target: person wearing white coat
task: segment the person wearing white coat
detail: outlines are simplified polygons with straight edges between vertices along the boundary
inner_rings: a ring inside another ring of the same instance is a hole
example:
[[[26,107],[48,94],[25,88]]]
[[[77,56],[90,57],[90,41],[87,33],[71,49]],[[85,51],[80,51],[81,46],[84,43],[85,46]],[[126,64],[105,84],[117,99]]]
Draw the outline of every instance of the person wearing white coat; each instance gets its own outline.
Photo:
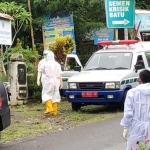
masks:
[[[126,150],[135,150],[139,148],[138,142],[144,142],[146,138],[147,139],[150,139],[150,71],[148,70],[144,70],[140,72],[139,77],[139,83],[141,84],[136,87],[129,90],[126,97],[124,107],[124,115],[122,119],[120,124],[124,127],[123,136],[127,141],[127,146]]]
[[[61,98],[60,97],[59,88],[63,87],[62,86],[62,74],[61,67],[54,59],[54,53],[52,51],[48,51],[46,54],[45,59],[47,59],[38,65],[38,69],[37,84],[40,85],[40,77],[42,76],[41,80],[42,84],[42,104],[43,102],[46,106],[46,111],[44,113],[46,114],[51,113],[53,115],[57,115],[57,110],[58,108],[57,103],[60,102]]]
[[[50,51],[51,50],[47,50],[47,49],[43,51],[43,54],[44,58],[40,60],[38,64],[38,68],[40,68],[41,65],[45,62],[46,62],[46,59],[47,55]],[[40,78],[42,81],[43,78],[44,77],[41,77],[45,75],[40,72],[38,72],[37,79],[37,85],[40,86]]]

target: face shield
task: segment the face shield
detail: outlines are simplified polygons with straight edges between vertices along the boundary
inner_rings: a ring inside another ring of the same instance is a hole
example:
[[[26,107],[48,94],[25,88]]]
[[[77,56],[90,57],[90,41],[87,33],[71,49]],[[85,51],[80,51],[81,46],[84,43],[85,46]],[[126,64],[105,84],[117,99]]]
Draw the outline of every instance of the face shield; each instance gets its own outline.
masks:
[[[51,51],[49,51],[48,55],[47,53],[47,58],[45,59],[50,60],[54,60],[54,53]]]
[[[43,52],[43,56],[46,60],[48,54],[49,54],[50,51],[48,50],[44,50]]]

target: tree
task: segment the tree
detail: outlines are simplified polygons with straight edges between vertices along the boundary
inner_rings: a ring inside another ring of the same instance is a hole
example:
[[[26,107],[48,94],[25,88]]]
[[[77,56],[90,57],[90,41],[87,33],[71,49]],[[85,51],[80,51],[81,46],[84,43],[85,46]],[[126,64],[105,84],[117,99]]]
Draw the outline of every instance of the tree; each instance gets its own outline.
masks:
[[[17,38],[16,42],[17,41],[15,46],[13,48],[9,48],[8,50],[8,54],[9,58],[13,53],[18,53],[23,55],[24,59],[24,60],[26,63],[26,65],[28,73],[33,73],[31,72],[35,71],[35,64],[38,59],[39,59],[39,55],[35,48],[32,50],[28,47],[30,46],[28,46],[25,48],[22,47],[22,41],[21,43],[20,39]],[[8,57],[4,55],[4,59],[8,59],[5,57]]]
[[[97,30],[99,30],[103,27],[105,27],[105,12],[104,1],[102,0],[62,0],[64,1],[60,0],[34,0],[33,6],[37,14],[40,10],[40,13],[44,15],[45,14],[49,13],[66,11],[73,12],[73,16],[75,29],[75,40],[77,47],[78,50],[80,48],[78,47],[83,47],[84,44],[85,46],[85,41],[88,41],[92,39],[93,37],[93,32]]]
[[[24,23],[28,24],[28,22],[30,19],[30,13],[29,13],[24,9],[23,5],[19,4],[21,5],[14,3],[16,2],[9,2],[11,3],[6,2],[2,2],[1,4],[0,2],[0,12],[8,14],[12,16],[14,20],[12,22],[12,26],[14,30],[14,34],[12,40],[12,45],[17,35],[22,27]]]
[[[34,35],[32,23],[32,17],[31,19],[32,14],[31,9],[31,4],[30,0],[28,0],[28,7],[30,14],[30,27],[31,33],[32,45],[32,49],[33,49],[35,44],[34,43]]]
[[[136,6],[136,8],[139,9],[146,9],[146,10],[150,9],[150,1],[148,0],[135,0],[136,4],[135,2]]]
[[[33,21],[32,19],[32,21],[34,30],[35,43],[38,44],[43,43],[42,32],[42,24],[44,20],[44,15],[48,13],[59,12],[66,11],[73,12],[73,16],[75,29],[75,40],[77,47],[77,53],[80,46],[81,48],[82,46],[82,50],[84,45],[86,45],[85,41],[91,41],[91,43],[93,43],[92,39],[93,33],[94,31],[99,30],[104,27],[105,27],[105,13],[104,0],[54,0],[32,0],[31,2],[30,0]],[[31,33],[25,28],[30,26],[26,26],[26,24],[25,23],[20,33],[18,38],[23,39],[23,41],[26,41],[24,46],[29,45],[30,45],[31,40],[30,35]],[[15,2],[18,4],[23,6],[24,8],[28,9],[27,2],[26,0],[16,0]],[[7,2],[12,2],[12,0],[7,0]]]

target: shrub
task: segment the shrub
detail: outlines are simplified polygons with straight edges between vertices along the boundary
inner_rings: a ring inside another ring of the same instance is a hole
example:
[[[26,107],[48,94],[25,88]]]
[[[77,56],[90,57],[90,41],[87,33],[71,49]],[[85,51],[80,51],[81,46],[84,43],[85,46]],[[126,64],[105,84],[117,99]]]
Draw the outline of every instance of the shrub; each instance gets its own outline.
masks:
[[[8,82],[8,77],[5,75],[0,75],[0,79],[4,82]]]
[[[59,63],[64,62],[65,62],[66,55],[69,54],[74,50],[75,44],[73,40],[71,35],[65,35],[67,36],[62,36],[56,37],[55,41],[54,43],[50,45],[50,49],[54,52],[55,56],[55,58]]]
[[[8,52],[4,54],[4,58],[2,59],[6,60],[7,58],[7,53],[8,55],[9,58],[12,54],[17,53],[19,54],[23,54],[24,60],[26,63],[27,71],[28,73],[32,73],[33,69],[34,71],[36,61],[38,60],[40,56],[36,50],[36,48],[35,46],[33,50],[28,47],[24,48],[26,49],[22,48],[22,44],[20,40],[18,39],[17,38],[17,43],[15,47],[11,48],[8,49]],[[9,62],[3,64],[5,64],[5,65]]]
[[[34,72],[30,77],[29,75],[27,79],[28,83],[28,90],[29,98],[32,98],[32,101],[36,102],[40,101],[41,103],[41,96],[42,86],[38,86],[37,83],[37,70],[34,70]]]

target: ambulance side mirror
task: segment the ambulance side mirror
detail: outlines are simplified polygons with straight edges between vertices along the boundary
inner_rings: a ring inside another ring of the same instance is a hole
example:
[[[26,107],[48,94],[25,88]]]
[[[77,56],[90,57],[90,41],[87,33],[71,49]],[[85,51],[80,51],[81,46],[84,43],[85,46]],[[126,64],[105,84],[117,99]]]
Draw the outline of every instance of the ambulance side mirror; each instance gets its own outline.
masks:
[[[141,69],[145,68],[144,61],[143,60],[139,60],[139,62],[138,60],[135,66],[135,68],[136,72]]]
[[[140,64],[136,64],[135,66],[135,70],[139,70],[145,68]]]
[[[80,73],[81,69],[81,66],[75,66],[74,69],[74,71],[79,71]]]
[[[135,71],[137,74],[137,71],[144,68],[145,67],[141,64],[136,64],[135,67]]]

